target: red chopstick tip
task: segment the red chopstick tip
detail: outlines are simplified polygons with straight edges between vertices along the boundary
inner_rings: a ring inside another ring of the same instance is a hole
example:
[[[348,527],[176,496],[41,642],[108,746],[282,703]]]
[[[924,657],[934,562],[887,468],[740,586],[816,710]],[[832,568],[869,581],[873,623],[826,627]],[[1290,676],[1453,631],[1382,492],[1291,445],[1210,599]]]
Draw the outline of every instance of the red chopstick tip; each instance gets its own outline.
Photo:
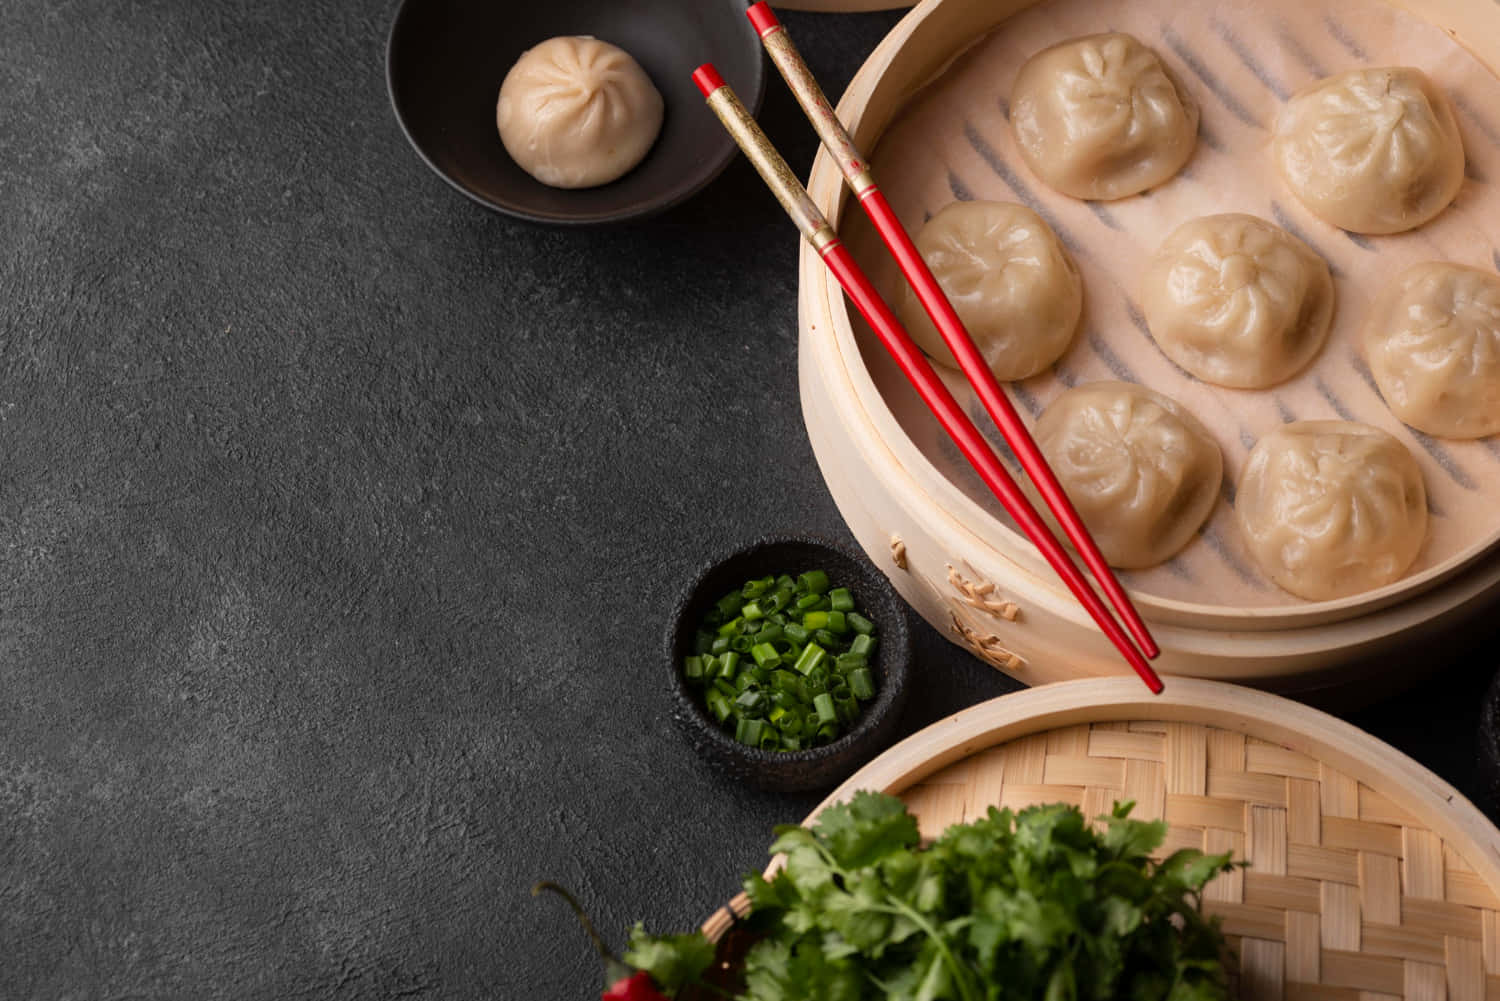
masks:
[[[697,68],[692,75],[692,79],[705,97],[727,85],[712,63],[705,63]]]
[[[780,27],[780,22],[766,1],[762,0],[747,8],[747,16],[757,32],[762,36]]]

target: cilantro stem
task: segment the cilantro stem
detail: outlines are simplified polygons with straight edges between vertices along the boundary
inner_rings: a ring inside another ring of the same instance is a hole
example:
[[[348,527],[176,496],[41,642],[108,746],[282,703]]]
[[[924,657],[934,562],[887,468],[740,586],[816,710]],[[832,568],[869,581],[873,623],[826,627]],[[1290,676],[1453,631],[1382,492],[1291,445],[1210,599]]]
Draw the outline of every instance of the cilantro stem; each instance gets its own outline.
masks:
[[[951,950],[946,940],[937,929],[919,912],[894,895],[890,895],[891,904],[885,905],[874,905],[869,909],[907,917],[921,931],[933,941],[944,961],[953,974],[954,980],[961,994],[961,1001],[978,1001],[978,997],[970,985],[965,968]],[[842,881],[848,881],[852,875],[838,864],[831,851],[820,841],[815,840],[810,843],[821,857],[831,873],[837,874]]]
[[[952,972],[963,1001],[977,1001],[977,996],[969,983],[966,969],[952,952],[945,937],[919,912],[898,898],[892,897],[892,904],[889,909],[905,916],[910,920],[933,941]]]

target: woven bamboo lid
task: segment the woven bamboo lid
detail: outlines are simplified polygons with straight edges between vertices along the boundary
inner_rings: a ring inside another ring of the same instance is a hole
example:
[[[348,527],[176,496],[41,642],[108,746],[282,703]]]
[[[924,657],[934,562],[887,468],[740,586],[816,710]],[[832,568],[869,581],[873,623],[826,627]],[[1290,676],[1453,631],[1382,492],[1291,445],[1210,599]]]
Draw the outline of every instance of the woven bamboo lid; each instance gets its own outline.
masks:
[[[1065,801],[1096,817],[1118,800],[1136,800],[1136,817],[1166,819],[1170,827],[1163,854],[1185,846],[1233,853],[1251,866],[1215,880],[1205,892],[1205,909],[1221,916],[1238,960],[1240,998],[1369,1001],[1393,997],[1463,1001],[1500,997],[1500,833],[1452,787],[1396,750],[1333,717],[1272,695],[1212,682],[1172,678],[1165,695],[1152,700],[1134,680],[1102,679],[1053,685],[992,700],[917,733],[861,770],[826,801],[838,801],[861,787],[899,794],[916,815],[925,838],[996,805],[1013,807]],[[733,919],[722,909],[703,926],[711,937],[721,936]],[[730,906],[742,914],[746,901],[738,897]]]

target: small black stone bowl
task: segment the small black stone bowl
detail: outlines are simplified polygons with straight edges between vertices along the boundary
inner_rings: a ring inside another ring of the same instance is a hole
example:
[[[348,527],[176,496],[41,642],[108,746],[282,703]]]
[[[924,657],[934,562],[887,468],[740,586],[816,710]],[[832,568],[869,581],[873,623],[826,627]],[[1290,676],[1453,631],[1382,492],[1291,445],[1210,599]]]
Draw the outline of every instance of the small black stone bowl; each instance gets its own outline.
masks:
[[[736,781],[760,789],[782,792],[802,792],[832,788],[893,741],[897,731],[911,669],[911,646],[905,604],[887,579],[862,557],[828,541],[802,536],[779,536],[760,539],[704,567],[681,596],[670,619],[666,643],[673,716],[690,744],[704,757]],[[861,705],[862,712],[850,730],[832,743],[798,752],[770,752],[742,745],[718,725],[683,678],[682,661],[692,653],[698,624],[718,599],[752,578],[784,574],[795,576],[816,569],[824,569],[835,586],[849,587],[860,611],[875,623],[878,644],[872,666],[876,683],[876,698]]]
[[[643,218],[681,202],[715,178],[738,150],[707,105],[690,76],[701,63],[712,62],[753,114],[758,109],[765,86],[761,43],[745,15],[746,0],[539,0],[520,4],[493,0],[403,0],[395,19],[387,45],[387,83],[393,110],[405,134],[423,160],[457,190],[490,209],[533,221],[564,225],[589,225]],[[557,189],[535,180],[512,160],[497,134],[496,105],[503,78],[523,52],[550,37],[587,34],[620,47],[636,59],[664,97],[665,115],[661,133],[643,161],[621,178],[593,189]]]

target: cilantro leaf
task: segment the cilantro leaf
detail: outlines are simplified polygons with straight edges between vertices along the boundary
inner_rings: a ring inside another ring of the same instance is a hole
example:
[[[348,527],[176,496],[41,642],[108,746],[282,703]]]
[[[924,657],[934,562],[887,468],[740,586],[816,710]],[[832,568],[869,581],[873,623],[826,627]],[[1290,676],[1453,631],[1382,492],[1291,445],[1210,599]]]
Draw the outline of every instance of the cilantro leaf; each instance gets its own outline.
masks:
[[[637,923],[631,931],[628,945],[622,956],[625,962],[636,969],[648,972],[661,988],[670,995],[686,984],[696,981],[714,961],[716,948],[701,932],[676,935],[652,935],[646,932],[642,924]]]
[[[820,814],[814,828],[816,835],[826,845],[835,864],[846,870],[872,865],[884,857],[916,846],[920,839],[916,819],[907,811],[903,802],[895,797],[862,790],[855,793],[850,800],[830,806]]]
[[[1165,824],[1130,819],[1132,803],[1119,804],[1095,827],[1074,807],[1058,804],[1013,811],[991,807],[981,816],[949,828],[923,849],[915,820],[897,797],[862,792],[823,811],[813,828],[779,827],[771,850],[785,855],[785,865],[771,878],[749,875],[743,884],[752,906],[749,927],[761,937],[745,956],[743,1001],[1089,1001],[1228,1001],[1223,931],[1197,909],[1201,892],[1211,879],[1235,865],[1228,856],[1181,850],[1158,864],[1150,856],[1165,840]],[[699,936],[647,936],[638,925],[625,958],[671,990],[698,977],[712,961],[713,949]]]
[[[786,854],[786,865],[771,882],[747,880],[757,926],[768,933],[747,962],[745,1001],[786,1001],[881,997],[898,1001],[1019,1001],[1127,998],[1139,1001],[1227,1001],[1227,981],[1222,966],[1223,932],[1197,910],[1198,895],[1210,879],[1231,865],[1229,858],[1184,850],[1159,865],[1149,857],[1165,840],[1165,823],[1131,820],[1131,803],[1118,804],[1096,830],[1077,809],[1060,804],[1013,811],[994,808],[966,823],[953,826],[922,850],[916,822],[897,798],[863,791],[825,810],[811,830],[780,828],[773,849]]]

